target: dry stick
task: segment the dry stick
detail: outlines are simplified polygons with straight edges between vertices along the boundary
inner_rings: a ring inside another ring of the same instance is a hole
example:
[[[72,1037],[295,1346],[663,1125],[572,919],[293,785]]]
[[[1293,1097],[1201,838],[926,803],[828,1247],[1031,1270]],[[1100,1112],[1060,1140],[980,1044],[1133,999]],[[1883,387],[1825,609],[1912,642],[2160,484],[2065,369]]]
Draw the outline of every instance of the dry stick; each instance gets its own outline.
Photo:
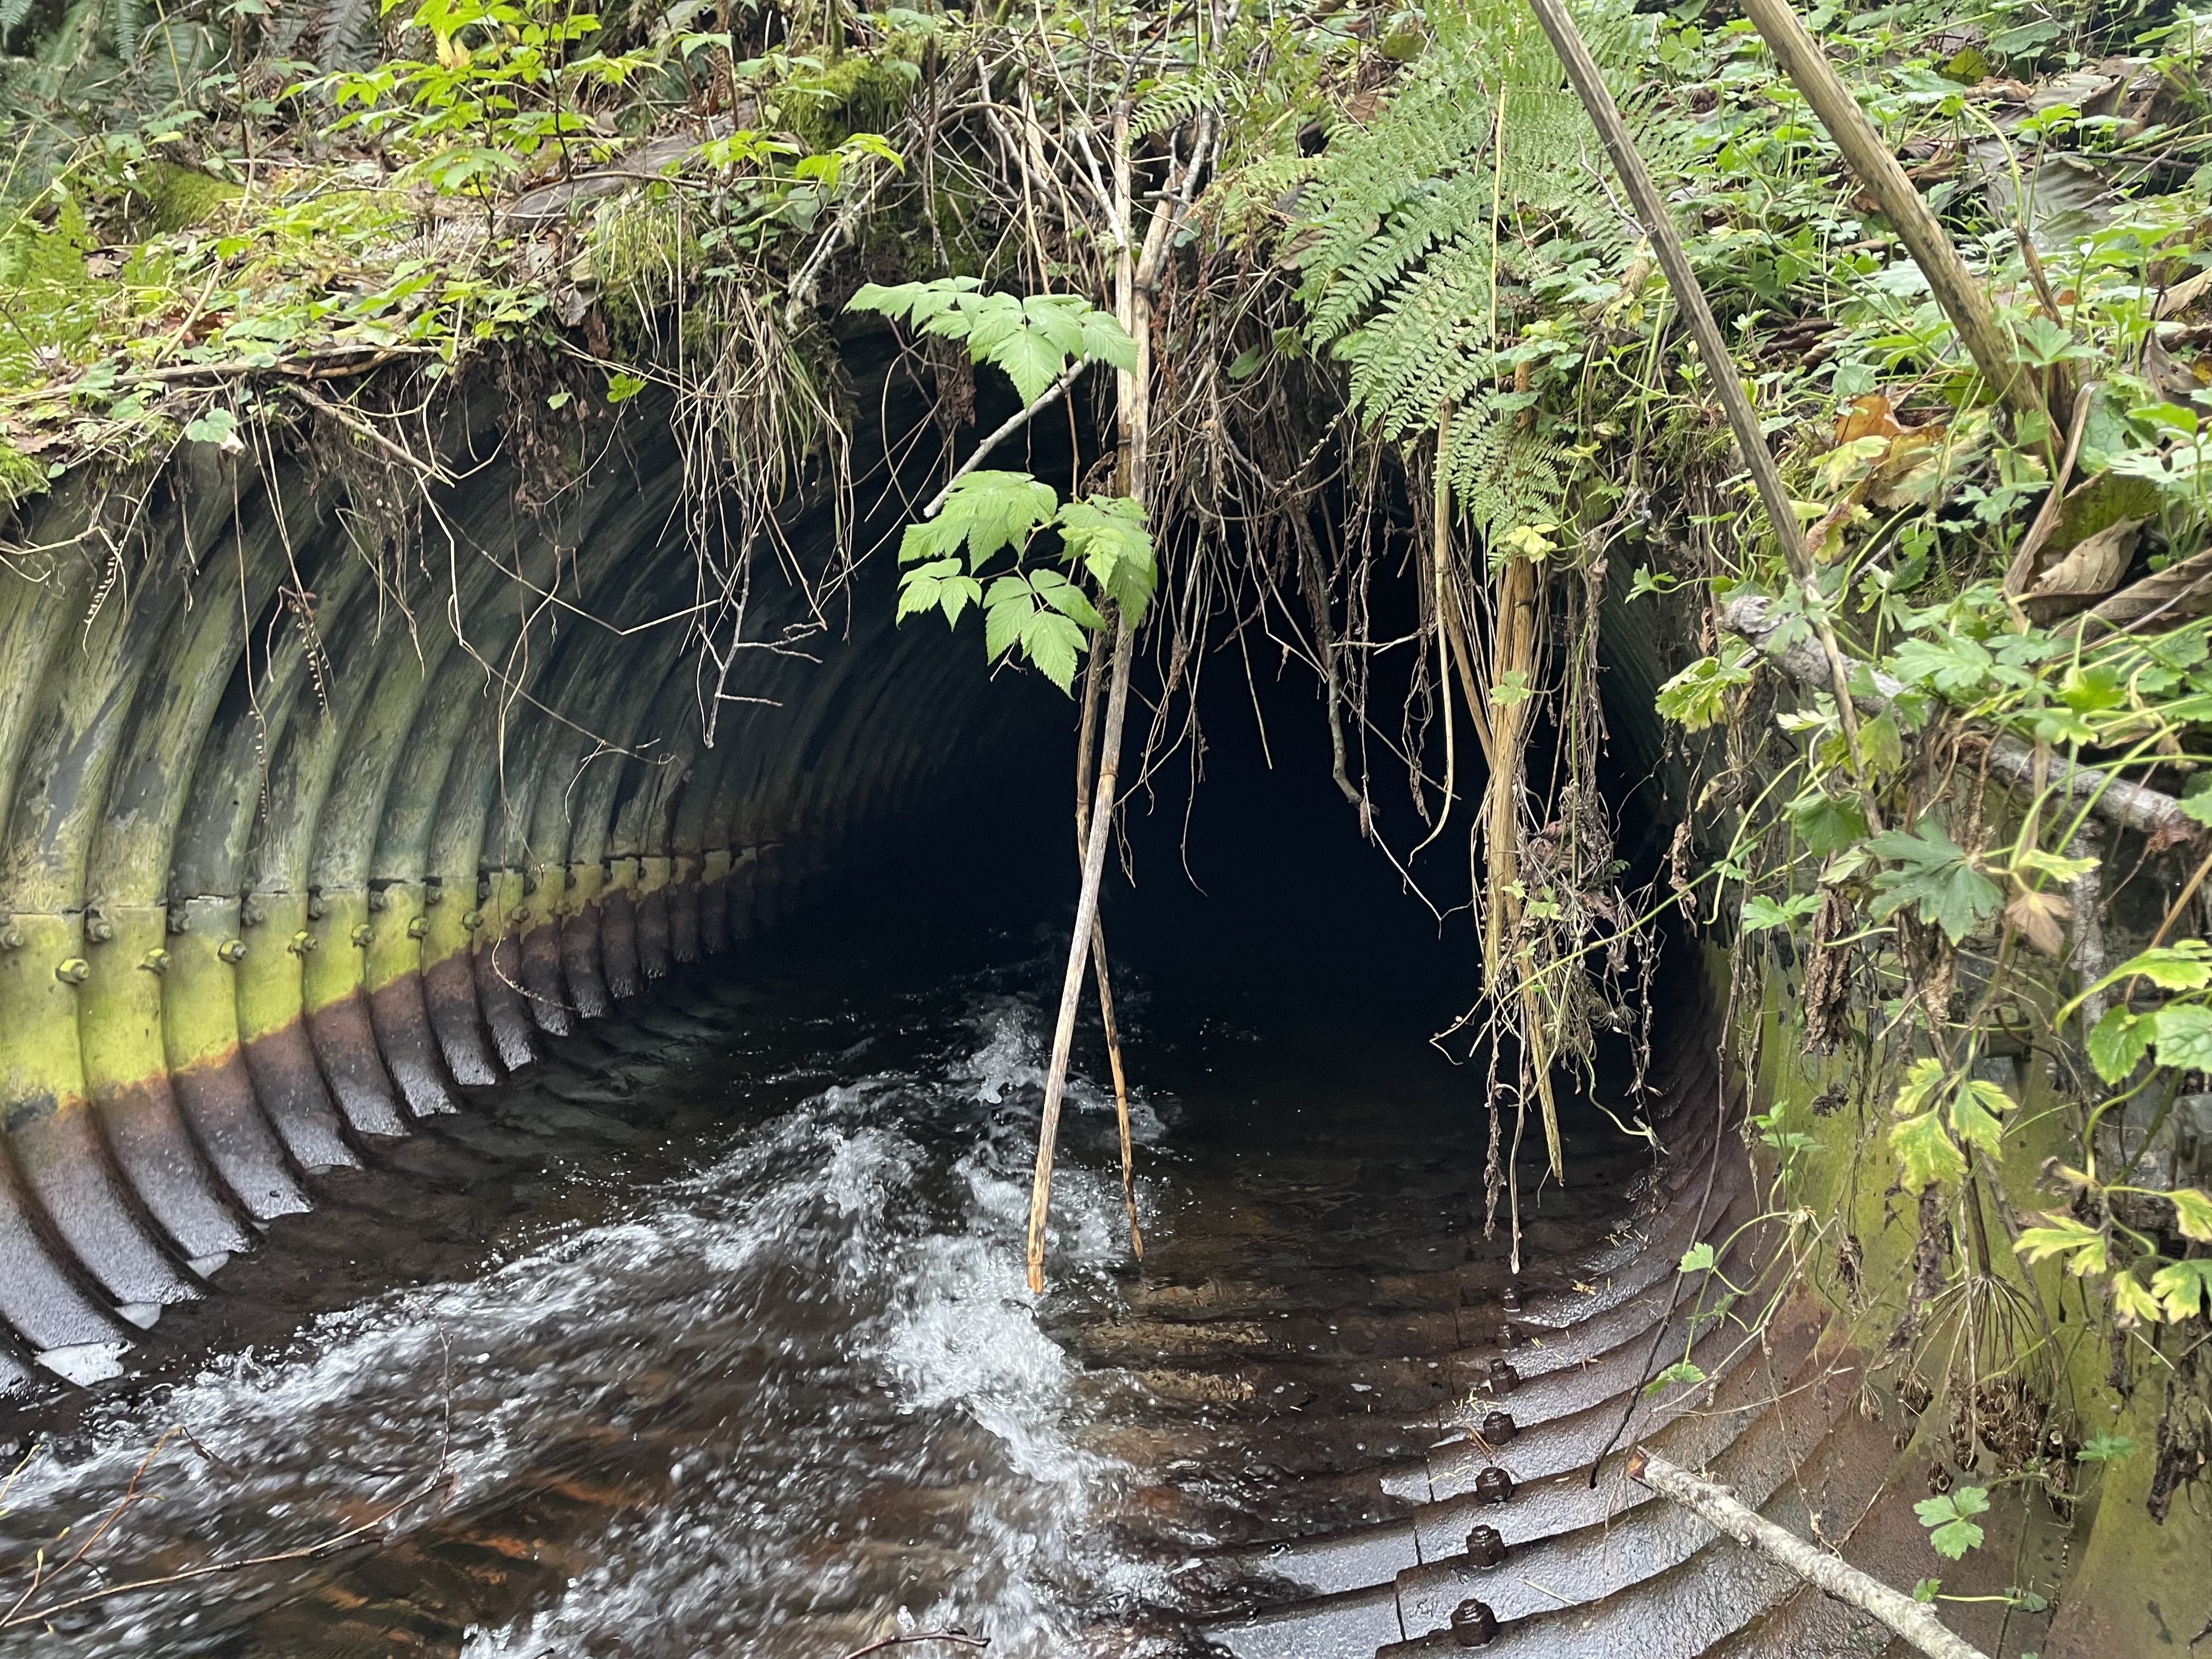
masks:
[[[1115,1090],[1125,1206],[1133,1258],[1142,1262],[1143,1243],[1133,1191],[1133,1159],[1126,1079],[1113,1001],[1102,915],[1093,920],[1091,946],[1103,1024]],[[1091,785],[1099,679],[1097,657],[1094,654],[1086,672],[1076,772],[1076,829],[1079,866],[1086,853],[1091,802]]]
[[[1125,614],[1116,621],[1113,675],[1109,695],[1098,784],[1093,800],[1075,926],[1060,999],[1041,1121],[1030,1212],[1026,1263],[1028,1285],[1032,1293],[1042,1293],[1046,1225],[1056,1135],[1086,957],[1097,927],[1098,899],[1115,802],[1119,757],[1133,647],[1133,631]]]
[[[1449,818],[1456,786],[1456,747],[1452,708],[1450,652],[1446,617],[1450,516],[1450,489],[1445,465],[1452,410],[1448,404],[1439,410],[1436,443],[1436,474],[1433,490],[1432,574],[1438,668],[1437,687],[1445,740],[1446,773],[1443,801],[1436,823],[1428,836],[1407,855],[1409,860],[1440,836]]]
[[[1090,366],[1091,360],[1085,357],[1074,363],[1031,403],[1010,417],[981,441],[921,511],[923,520],[933,519],[942,509],[955,486],[978,466],[998,445],[1060,398]]]
[[[989,1638],[978,1638],[959,1631],[938,1631],[900,1634],[881,1639],[851,1652],[845,1659],[863,1659],[863,1656],[877,1653],[900,1645],[927,1643],[943,1643],[979,1650],[989,1646]]]
[[[1042,1265],[1054,1147],[1085,963],[1097,922],[1099,893],[1116,799],[1119,761],[1133,657],[1133,622],[1117,606],[1114,660],[1079,903],[1048,1074],[1032,1187],[1027,1245],[1027,1281],[1033,1295],[1043,1291]],[[1133,182],[1126,104],[1116,111],[1115,183],[1117,213],[1116,315],[1136,344],[1135,366],[1116,377],[1125,492],[1141,507],[1145,501],[1151,363],[1150,288],[1165,246],[1175,205],[1176,179],[1159,194],[1141,252],[1133,257],[1128,233]]]
[[[1550,39],[1621,179],[1724,408],[1736,444],[1753,477],[1778,547],[1785,558],[1828,659],[1832,688],[1854,775],[1863,781],[1865,775],[1844,656],[1831,624],[1802,530],[1715,318],[1692,270],[1672,220],[1577,30],[1559,0],[1529,0],[1533,9]],[[1870,829],[1883,827],[1870,790],[1861,790]]]
[[[2050,418],[2032,372],[2018,360],[2015,346],[1997,320],[1990,301],[1910,179],[1785,0],[1744,0],[1743,9],[1838,146],[1854,174],[1873,193],[1917,264],[1984,377],[2015,414]]]
[[[1698,1477],[1639,1447],[1627,1465],[1632,1478],[1692,1511],[1717,1529],[1795,1573],[1827,1595],[1866,1612],[1929,1659],[1989,1659],[1987,1656],[1943,1626],[1931,1608],[1767,1520],[1736,1499],[1727,1488]]]

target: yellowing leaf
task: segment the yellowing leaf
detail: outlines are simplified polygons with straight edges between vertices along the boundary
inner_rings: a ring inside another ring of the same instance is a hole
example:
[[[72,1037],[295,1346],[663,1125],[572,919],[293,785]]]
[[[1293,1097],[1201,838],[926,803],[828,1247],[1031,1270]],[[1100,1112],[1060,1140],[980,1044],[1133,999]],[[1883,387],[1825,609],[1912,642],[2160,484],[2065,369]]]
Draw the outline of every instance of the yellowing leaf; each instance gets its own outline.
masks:
[[[2071,1258],[2067,1262],[2069,1271],[2080,1277],[2106,1271],[2107,1247],[2104,1233],[2063,1212],[2051,1212],[2040,1218],[2047,1224],[2022,1231],[2014,1249],[2032,1263],[2062,1256]]]
[[[2116,1325],[2124,1329],[2131,1329],[2143,1324],[2160,1322],[2164,1316],[2159,1297],[2127,1271],[2115,1274],[2110,1282]]]
[[[2205,1296],[2212,1291],[2212,1259],[2195,1258],[2163,1266],[2154,1276],[2150,1285],[2168,1320],[2177,1322],[2195,1316],[2201,1311]]]
[[[1938,1114],[1930,1112],[1897,1123],[1890,1131],[1889,1142],[1899,1162],[1900,1182],[1907,1192],[1916,1194],[1931,1186],[1948,1186],[1963,1179],[1966,1168],[1965,1158],[1944,1130]]]
[[[2180,1188],[2166,1194],[2175,1209],[2178,1226],[2185,1237],[2200,1242],[2212,1242],[2212,1197],[2199,1189]]]

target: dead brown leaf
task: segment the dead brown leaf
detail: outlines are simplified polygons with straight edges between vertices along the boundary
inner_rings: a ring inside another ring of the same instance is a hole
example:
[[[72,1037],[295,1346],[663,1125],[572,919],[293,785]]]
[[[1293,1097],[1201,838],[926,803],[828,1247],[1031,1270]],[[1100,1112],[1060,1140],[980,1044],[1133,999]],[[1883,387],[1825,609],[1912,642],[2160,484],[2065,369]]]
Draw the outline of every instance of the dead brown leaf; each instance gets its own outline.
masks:
[[[2081,608],[2083,601],[2102,597],[2116,588],[2132,557],[2144,519],[2119,519],[2080,542],[2041,575],[2024,598],[2029,610],[2045,620]]]
[[[2056,959],[2062,957],[2066,945],[2062,924],[2072,917],[2070,902],[2063,896],[2032,890],[2019,891],[2005,908],[2005,921],[2044,956]]]
[[[1878,392],[1865,394],[1853,400],[1849,412],[1838,422],[1832,447],[1839,447],[1865,437],[1893,438],[1904,430],[1888,398]]]

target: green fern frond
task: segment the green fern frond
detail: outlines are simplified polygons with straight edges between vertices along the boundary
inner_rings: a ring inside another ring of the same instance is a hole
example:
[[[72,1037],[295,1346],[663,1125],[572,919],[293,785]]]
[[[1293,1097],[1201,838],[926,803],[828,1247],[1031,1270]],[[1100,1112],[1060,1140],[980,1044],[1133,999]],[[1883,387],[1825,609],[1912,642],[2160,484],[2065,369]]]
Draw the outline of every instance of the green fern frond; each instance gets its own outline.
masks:
[[[1237,107],[1244,101],[1241,83],[1225,70],[1210,65],[1194,75],[1163,81],[1140,98],[1131,115],[1131,135],[1139,140],[1170,131],[1194,118],[1206,107]]]
[[[146,0],[110,0],[107,15],[107,26],[112,46],[118,56],[129,62],[137,60],[148,30]]]

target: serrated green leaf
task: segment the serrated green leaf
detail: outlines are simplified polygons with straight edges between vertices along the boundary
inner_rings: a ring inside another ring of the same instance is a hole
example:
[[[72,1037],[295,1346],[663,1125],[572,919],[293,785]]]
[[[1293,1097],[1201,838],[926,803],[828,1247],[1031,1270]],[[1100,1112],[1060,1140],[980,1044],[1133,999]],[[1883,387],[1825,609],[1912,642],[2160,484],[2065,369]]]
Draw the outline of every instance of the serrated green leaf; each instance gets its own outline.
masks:
[[[1644,1387],[1643,1393],[1648,1396],[1661,1393],[1668,1387],[1678,1384],[1695,1385],[1706,1380],[1706,1373],[1694,1363],[1684,1360],[1670,1365],[1657,1374]]]
[[[2183,1070],[2212,1070],[2212,1009],[2196,1004],[2167,1005],[2147,1018],[2154,1029],[2154,1042],[2159,1065]]]
[[[1136,368],[1136,343],[1117,319],[1107,313],[1094,310],[1087,313],[1082,319],[1082,355],[1087,359],[1124,371],[1132,371]]]
[[[1076,661],[1087,643],[1088,635],[1073,620],[1052,610],[1040,609],[1023,626],[1020,641],[1026,655],[1047,678],[1064,692],[1070,692]]]
[[[2200,1242],[2212,1243],[2212,1196],[2195,1188],[2177,1188],[2166,1194],[2175,1208],[2178,1228],[2185,1237]]]
[[[1019,641],[1023,627],[1036,610],[1035,601],[1026,580],[1017,575],[1003,575],[994,580],[983,596],[986,630],[985,641],[987,662],[994,663]]]
[[[2152,1029],[2149,1021],[2118,1005],[2108,1011],[2090,1032],[2087,1040],[2087,1054],[2100,1078],[2107,1084],[2118,1084],[2133,1072],[2148,1051]]]
[[[1916,1194],[1931,1186],[1954,1185],[1964,1177],[1966,1167],[1963,1155],[1944,1130],[1939,1114],[1930,1111],[1893,1125],[1889,1136],[1891,1148],[1899,1159],[1901,1182],[1907,1192]]]
[[[2212,1292],[2212,1258],[2194,1258],[2164,1265],[2152,1278],[2150,1288],[2169,1321],[2177,1322],[2196,1316],[2202,1309],[2205,1297]]]
[[[1715,1249],[1710,1243],[1699,1242],[1688,1248],[1683,1254],[1678,1265],[1680,1273],[1686,1273],[1709,1271],[1714,1267],[1717,1259]]]
[[[2110,1462],[2123,1461],[2136,1450],[2136,1443],[2130,1437],[2112,1435],[2100,1429],[2091,1434],[2078,1450],[2076,1456],[2078,1462]]]
[[[1028,474],[982,469],[969,473],[959,480],[948,493],[945,506],[923,538],[915,535],[925,526],[910,526],[902,545],[901,560],[950,554],[964,542],[970,571],[980,575],[981,567],[1002,549],[1024,545],[1037,528],[1055,515],[1059,503],[1055,490]]]
[[[1023,319],[1026,330],[1050,344],[1060,355],[1062,368],[1068,358],[1081,355],[1084,348],[1083,313],[1090,308],[1079,296],[1049,295],[1030,295],[1023,301]]]
[[[1129,498],[1093,495],[1081,501],[1072,501],[1061,509],[1059,520],[1064,544],[1071,558],[1080,562],[1104,595],[1116,605],[1134,626],[1140,619],[1156,586],[1158,572],[1153,544],[1146,530],[1143,507]]]
[[[1024,327],[1010,332],[989,352],[989,361],[1010,377],[1024,404],[1034,403],[1066,368],[1066,355],[1044,334]]]
[[[1030,573],[1030,583],[1038,599],[1087,629],[1099,629],[1106,626],[1103,619],[1080,589],[1056,572],[1044,569]]]

